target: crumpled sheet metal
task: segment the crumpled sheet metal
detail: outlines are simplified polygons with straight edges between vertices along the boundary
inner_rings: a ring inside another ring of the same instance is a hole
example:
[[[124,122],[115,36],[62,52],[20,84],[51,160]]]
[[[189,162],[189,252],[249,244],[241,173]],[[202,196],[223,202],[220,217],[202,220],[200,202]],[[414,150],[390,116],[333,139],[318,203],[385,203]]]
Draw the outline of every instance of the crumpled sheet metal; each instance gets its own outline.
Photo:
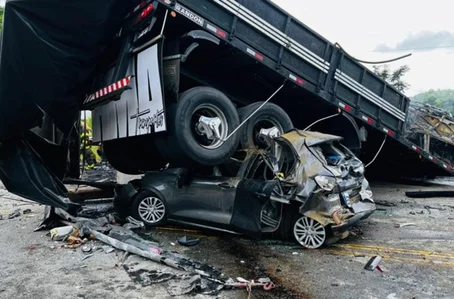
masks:
[[[294,129],[280,136],[279,139],[285,139],[291,144],[292,144],[295,149],[300,149],[303,142],[308,146],[315,146],[325,142],[334,141],[339,141],[343,139],[343,137],[339,136],[310,131],[305,131]]]

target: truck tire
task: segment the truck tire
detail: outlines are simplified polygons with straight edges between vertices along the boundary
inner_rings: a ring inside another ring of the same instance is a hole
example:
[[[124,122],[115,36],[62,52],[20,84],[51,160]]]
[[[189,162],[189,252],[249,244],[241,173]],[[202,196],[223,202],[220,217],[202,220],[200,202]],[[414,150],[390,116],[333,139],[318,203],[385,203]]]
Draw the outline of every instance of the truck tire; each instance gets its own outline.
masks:
[[[168,135],[158,138],[156,144],[161,154],[170,160],[172,166],[193,164],[194,162],[198,164],[210,166],[221,164],[230,158],[237,149],[239,142],[239,135],[235,134],[225,142],[221,142],[239,125],[239,118],[236,110],[232,102],[221,92],[213,88],[207,87],[195,87],[181,94],[177,103],[169,106],[167,112]],[[201,125],[200,120],[201,116],[203,116],[220,121],[219,130],[220,140],[209,135]]]
[[[243,149],[254,148],[262,148],[266,146],[258,138],[258,134],[262,128],[266,128],[277,127],[281,134],[282,134],[294,128],[293,124],[289,116],[282,108],[275,104],[271,103],[267,103],[255,114],[246,122],[240,130],[240,142]],[[245,107],[238,109],[238,113],[240,118],[240,124],[257,109],[264,102],[256,102]]]
[[[154,144],[153,136],[147,135],[140,136],[121,139],[117,139],[104,142],[103,149],[105,155],[110,165],[118,171],[126,174],[133,175],[145,173],[147,171],[159,170],[164,167],[167,163],[159,153]]]

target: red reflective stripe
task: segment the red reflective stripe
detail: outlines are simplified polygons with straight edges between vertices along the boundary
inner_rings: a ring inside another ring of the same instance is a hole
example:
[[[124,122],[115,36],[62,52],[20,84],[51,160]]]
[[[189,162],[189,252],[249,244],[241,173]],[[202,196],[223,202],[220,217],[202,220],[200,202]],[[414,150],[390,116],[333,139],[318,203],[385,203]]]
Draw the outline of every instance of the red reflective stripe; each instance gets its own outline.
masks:
[[[341,102],[339,102],[339,106],[348,112],[350,112],[352,109],[353,108]]]
[[[255,53],[255,55],[254,55],[257,59],[262,60],[265,58],[260,54],[259,53]]]
[[[390,136],[393,136],[394,134],[394,132],[386,128],[382,128],[384,129],[382,130]]]
[[[297,78],[296,82],[301,85],[305,84],[304,83],[304,82],[301,78]]]
[[[420,152],[422,150],[420,148],[414,145],[413,144],[412,149],[416,151],[416,152]]]
[[[124,86],[128,85],[127,79],[123,79],[122,81],[122,85],[124,85],[121,87],[126,87]]]
[[[226,38],[227,34],[224,32],[218,29],[216,30],[216,34],[224,38]]]

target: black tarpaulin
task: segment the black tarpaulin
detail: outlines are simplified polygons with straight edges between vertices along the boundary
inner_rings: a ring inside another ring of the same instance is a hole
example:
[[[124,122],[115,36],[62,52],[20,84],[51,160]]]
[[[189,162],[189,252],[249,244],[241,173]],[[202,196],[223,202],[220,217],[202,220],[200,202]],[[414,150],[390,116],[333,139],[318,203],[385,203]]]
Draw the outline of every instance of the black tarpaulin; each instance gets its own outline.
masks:
[[[0,45],[0,141],[26,131],[42,123],[43,110],[52,118],[59,129],[67,134],[76,119],[82,102],[90,89],[94,70],[99,57],[107,44],[120,28],[125,16],[138,1],[134,0],[8,0],[5,5],[2,37]]]
[[[27,140],[31,136],[25,137],[20,136],[10,140],[6,143],[0,144],[0,179],[8,190],[13,193],[36,202],[51,206],[63,208],[67,210],[69,206],[68,204],[67,191],[65,187],[57,177],[42,162]]]

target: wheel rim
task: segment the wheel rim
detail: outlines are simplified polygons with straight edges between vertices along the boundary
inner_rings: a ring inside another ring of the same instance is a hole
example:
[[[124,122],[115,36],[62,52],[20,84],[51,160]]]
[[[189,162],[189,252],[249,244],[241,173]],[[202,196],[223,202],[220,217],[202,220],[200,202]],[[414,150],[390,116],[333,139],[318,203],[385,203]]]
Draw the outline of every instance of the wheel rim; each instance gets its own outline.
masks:
[[[322,224],[311,218],[304,216],[297,220],[294,226],[294,235],[298,243],[304,247],[313,249],[318,248],[323,245],[326,238],[326,234],[325,229]]]
[[[153,223],[157,223],[163,219],[165,215],[165,206],[164,204],[159,198],[155,197],[147,197],[142,200],[139,205],[138,210],[140,217],[147,222],[153,224]]]
[[[259,119],[255,125],[253,126],[253,130],[254,142],[257,147],[261,148],[265,148],[267,147],[267,143],[260,137],[260,130],[263,129],[269,129],[275,127],[279,130],[279,135],[282,135],[283,131],[283,129],[280,123],[272,119]]]
[[[191,119],[191,126],[193,129],[192,133],[194,138],[201,147],[208,149],[217,149],[223,144],[224,140],[228,135],[229,126],[225,115],[219,108],[214,105],[210,104],[202,104],[195,109]],[[206,126],[203,126],[202,121],[203,117],[206,122],[217,122],[217,125],[214,125],[214,128],[218,130],[216,133],[212,126],[209,130]]]

